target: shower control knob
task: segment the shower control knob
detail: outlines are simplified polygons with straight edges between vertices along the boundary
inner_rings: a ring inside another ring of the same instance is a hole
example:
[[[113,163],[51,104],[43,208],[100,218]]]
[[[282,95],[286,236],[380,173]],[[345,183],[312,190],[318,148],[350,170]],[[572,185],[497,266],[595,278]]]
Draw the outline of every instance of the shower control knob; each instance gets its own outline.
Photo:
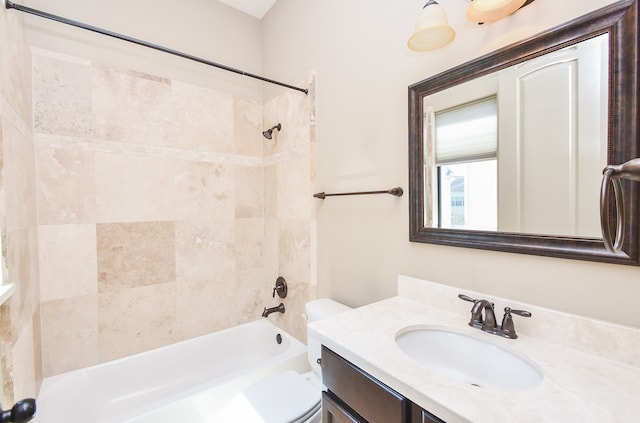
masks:
[[[0,406],[0,423],[25,423],[30,421],[34,417],[36,410],[36,400],[29,398],[18,401],[10,410],[2,410]]]
[[[276,292],[280,298],[284,298],[287,296],[288,290],[287,286],[286,281],[281,275],[280,277],[278,277],[276,281],[275,286],[273,289],[272,297],[275,298]]]

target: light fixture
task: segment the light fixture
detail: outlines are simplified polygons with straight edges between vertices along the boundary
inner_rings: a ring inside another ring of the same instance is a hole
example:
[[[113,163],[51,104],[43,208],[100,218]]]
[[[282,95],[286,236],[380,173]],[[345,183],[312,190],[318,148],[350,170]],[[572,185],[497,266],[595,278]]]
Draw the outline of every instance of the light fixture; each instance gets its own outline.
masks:
[[[467,11],[467,17],[470,21],[478,23],[483,23],[495,21],[503,18],[513,13],[526,4],[527,0],[473,0]]]
[[[455,30],[450,26],[444,9],[434,0],[428,0],[419,16],[413,33],[409,39],[407,45],[411,50],[419,52],[428,52],[446,46],[455,38]],[[501,19],[513,13],[519,9],[533,2],[535,0],[472,0],[467,12],[468,20],[481,24]]]
[[[448,24],[448,20],[444,9],[434,0],[429,0],[422,9],[417,21],[414,32],[408,40],[408,46],[412,51],[424,52],[431,51],[443,47],[451,42],[455,36],[455,30]]]

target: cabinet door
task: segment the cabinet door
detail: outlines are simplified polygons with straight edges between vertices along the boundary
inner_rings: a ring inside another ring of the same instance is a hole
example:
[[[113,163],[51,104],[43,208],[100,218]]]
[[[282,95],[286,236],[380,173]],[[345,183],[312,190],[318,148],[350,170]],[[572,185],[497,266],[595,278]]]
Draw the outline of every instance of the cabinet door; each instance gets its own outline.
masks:
[[[323,346],[322,351],[322,363],[323,383],[333,395],[363,418],[363,421],[371,423],[404,423],[409,421],[409,401],[404,397],[379,381],[361,369],[346,360],[334,352]]]
[[[325,391],[322,395],[322,423],[367,423],[363,420],[355,416],[348,410],[335,401],[330,394]]]
[[[412,418],[411,423],[445,423],[444,421],[435,416],[423,409],[417,405],[412,403]]]

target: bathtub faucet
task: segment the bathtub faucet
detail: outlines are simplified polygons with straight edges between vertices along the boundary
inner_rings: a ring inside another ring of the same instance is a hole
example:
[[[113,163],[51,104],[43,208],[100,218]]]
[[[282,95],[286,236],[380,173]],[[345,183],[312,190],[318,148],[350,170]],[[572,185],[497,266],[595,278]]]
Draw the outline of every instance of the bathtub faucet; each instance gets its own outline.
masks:
[[[285,307],[283,303],[280,303],[279,305],[275,307],[267,308],[265,306],[263,313],[262,312],[262,317],[267,317],[272,313],[278,312],[283,313],[285,312]]]

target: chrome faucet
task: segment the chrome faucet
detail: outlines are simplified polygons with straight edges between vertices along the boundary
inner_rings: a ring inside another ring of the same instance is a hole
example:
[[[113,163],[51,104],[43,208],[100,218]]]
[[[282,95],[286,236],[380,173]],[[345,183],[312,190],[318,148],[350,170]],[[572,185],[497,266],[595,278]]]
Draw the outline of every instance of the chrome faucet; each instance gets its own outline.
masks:
[[[505,307],[502,322],[499,328],[497,326],[494,309],[494,304],[484,299],[474,299],[463,294],[457,296],[464,301],[474,302],[471,312],[471,317],[469,325],[485,332],[516,340],[517,336],[512,317],[512,313],[524,317],[530,317],[533,315],[529,312],[524,310],[513,310],[509,307]]]

